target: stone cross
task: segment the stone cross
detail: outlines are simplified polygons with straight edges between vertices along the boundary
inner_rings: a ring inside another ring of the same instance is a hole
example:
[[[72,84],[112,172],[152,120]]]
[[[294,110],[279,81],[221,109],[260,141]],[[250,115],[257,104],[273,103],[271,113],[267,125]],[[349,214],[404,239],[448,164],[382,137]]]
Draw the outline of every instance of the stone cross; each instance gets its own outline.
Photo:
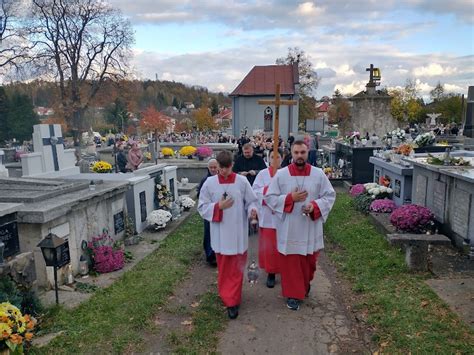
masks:
[[[281,105],[289,105],[289,106],[298,104],[296,100],[282,100],[280,96],[280,85],[281,84],[277,83],[275,89],[275,99],[271,100],[258,100],[259,105],[275,105],[275,121],[273,133],[273,159],[272,161],[273,173],[274,175],[279,167],[277,163],[278,146],[279,138],[279,111]]]
[[[33,141],[35,152],[41,152],[43,155],[43,159],[45,171],[59,171],[62,161],[62,157],[64,152],[63,139],[60,124],[54,124],[46,125],[42,124],[34,126]]]

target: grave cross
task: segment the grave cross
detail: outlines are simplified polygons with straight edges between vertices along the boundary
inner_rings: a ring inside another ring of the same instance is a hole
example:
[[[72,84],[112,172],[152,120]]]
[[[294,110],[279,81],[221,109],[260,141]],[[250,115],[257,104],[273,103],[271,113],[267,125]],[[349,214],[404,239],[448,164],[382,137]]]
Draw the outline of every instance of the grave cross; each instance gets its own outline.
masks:
[[[43,140],[43,144],[44,146],[51,145],[53,158],[54,166],[55,171],[59,171],[59,164],[57,151],[56,146],[58,144],[63,144],[63,137],[56,137],[55,134],[54,129],[54,125],[50,123],[49,128],[50,137],[45,138],[41,139]]]
[[[282,100],[280,96],[280,84],[278,83],[275,88],[275,99],[271,100],[258,100],[259,105],[275,105],[275,118],[273,134],[273,158],[271,166],[273,167],[273,173],[274,175],[279,167],[277,163],[278,146],[279,138],[279,115],[280,105],[286,105],[290,106],[298,104],[296,100]]]

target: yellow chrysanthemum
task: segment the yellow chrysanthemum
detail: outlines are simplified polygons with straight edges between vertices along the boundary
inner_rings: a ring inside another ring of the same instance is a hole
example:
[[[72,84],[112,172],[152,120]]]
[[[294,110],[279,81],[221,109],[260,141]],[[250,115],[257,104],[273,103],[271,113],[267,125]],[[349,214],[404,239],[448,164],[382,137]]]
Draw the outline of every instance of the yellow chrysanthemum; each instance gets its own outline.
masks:
[[[12,331],[12,329],[5,323],[0,323],[0,335],[2,339],[6,339],[7,338],[11,335]]]
[[[174,153],[172,149],[167,147],[166,147],[162,149],[162,154],[165,156],[173,156]]]
[[[181,148],[179,152],[181,154],[179,155],[187,156],[192,155],[196,152],[196,148],[192,146],[185,146]]]

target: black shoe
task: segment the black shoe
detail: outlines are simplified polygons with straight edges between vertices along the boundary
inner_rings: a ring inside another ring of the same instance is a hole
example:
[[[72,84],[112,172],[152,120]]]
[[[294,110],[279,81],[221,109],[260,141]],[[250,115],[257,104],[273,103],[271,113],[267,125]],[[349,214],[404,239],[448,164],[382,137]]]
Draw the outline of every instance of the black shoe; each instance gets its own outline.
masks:
[[[238,313],[239,306],[234,306],[232,307],[227,307],[228,315],[230,319],[236,319],[238,317],[239,311]]]
[[[305,297],[308,297],[311,289],[311,285],[309,285],[306,293]]]
[[[296,299],[290,298],[288,298],[287,303],[287,307],[292,310],[296,311],[299,310],[300,301]]]
[[[267,277],[266,286],[269,288],[274,288],[275,284],[275,274],[271,273],[269,273]]]

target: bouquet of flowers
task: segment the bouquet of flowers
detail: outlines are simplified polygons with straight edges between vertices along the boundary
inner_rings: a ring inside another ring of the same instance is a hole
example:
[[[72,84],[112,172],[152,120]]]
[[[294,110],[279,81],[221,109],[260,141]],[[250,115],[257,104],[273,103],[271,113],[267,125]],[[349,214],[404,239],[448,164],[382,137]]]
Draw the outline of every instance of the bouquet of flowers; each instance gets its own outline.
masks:
[[[213,152],[212,148],[208,147],[198,147],[195,153],[195,155],[199,157],[200,158],[206,158],[211,157]]]
[[[379,184],[382,186],[389,187],[391,183],[391,180],[389,176],[385,175],[379,178]]]
[[[377,184],[378,183],[365,183],[364,186],[367,194],[369,194],[372,198],[373,199],[382,199],[388,197],[392,194],[393,190],[391,188]]]
[[[191,146],[184,146],[179,150],[179,154],[183,156],[191,156],[195,154],[197,150],[195,147]]]
[[[150,152],[147,152],[144,154],[144,158],[148,161],[150,161],[152,158],[152,156]]]
[[[420,134],[414,139],[414,143],[418,146],[416,147],[423,147],[432,145],[435,141],[435,137],[434,133],[430,131],[422,134]]]
[[[167,147],[163,147],[165,148],[162,148],[161,153],[162,151],[163,156],[168,157],[170,157],[174,155],[174,153],[173,149]]]
[[[332,168],[330,167],[326,167],[325,169],[324,167],[324,172],[326,176],[330,177],[330,176],[332,172]]]
[[[108,173],[112,171],[112,165],[107,162],[103,161],[96,161],[98,162],[94,162],[91,167],[90,170],[96,173]]]
[[[428,164],[437,165],[459,166],[469,166],[471,165],[469,160],[466,160],[461,157],[459,158],[452,157],[448,157],[446,160],[442,158],[437,157],[430,154],[428,154],[427,162]]]
[[[13,354],[24,354],[24,344],[30,342],[33,336],[33,330],[36,324],[36,320],[28,315],[22,315],[21,311],[15,306],[8,302],[0,303],[0,320],[1,318],[0,327],[0,350],[5,350],[7,347]]]
[[[92,238],[92,240],[88,242],[87,249],[93,263],[93,268],[99,273],[107,273],[118,270],[123,268],[125,260],[123,250],[109,235],[107,230],[104,230],[102,234]]]
[[[398,155],[399,154],[406,156],[409,156],[412,151],[413,151],[413,147],[409,144],[403,144],[396,148],[395,151]]]
[[[388,140],[391,139],[393,143],[393,141],[395,141],[404,142],[406,139],[405,131],[399,128],[396,129],[391,131],[387,133],[383,136],[382,140],[384,143],[388,143]]]
[[[171,192],[168,189],[166,185],[159,183],[158,182],[155,186],[155,190],[156,204],[159,208],[170,209],[170,205],[172,198]]]
[[[427,230],[434,220],[434,215],[428,208],[413,204],[408,205],[404,205],[400,207],[393,211],[390,217],[390,222],[399,230],[404,232],[421,233],[425,232]]]
[[[179,204],[185,209],[183,210],[188,210],[193,207],[194,207],[195,203],[195,201],[188,196],[181,196],[179,200]]]
[[[158,229],[166,227],[167,222],[171,221],[172,215],[169,211],[167,211],[162,209],[158,209],[153,211],[148,215],[147,220],[148,223],[155,226],[155,229]]]
[[[371,202],[370,207],[370,211],[380,213],[390,213],[396,209],[397,207],[393,201],[389,199],[376,199]]]

